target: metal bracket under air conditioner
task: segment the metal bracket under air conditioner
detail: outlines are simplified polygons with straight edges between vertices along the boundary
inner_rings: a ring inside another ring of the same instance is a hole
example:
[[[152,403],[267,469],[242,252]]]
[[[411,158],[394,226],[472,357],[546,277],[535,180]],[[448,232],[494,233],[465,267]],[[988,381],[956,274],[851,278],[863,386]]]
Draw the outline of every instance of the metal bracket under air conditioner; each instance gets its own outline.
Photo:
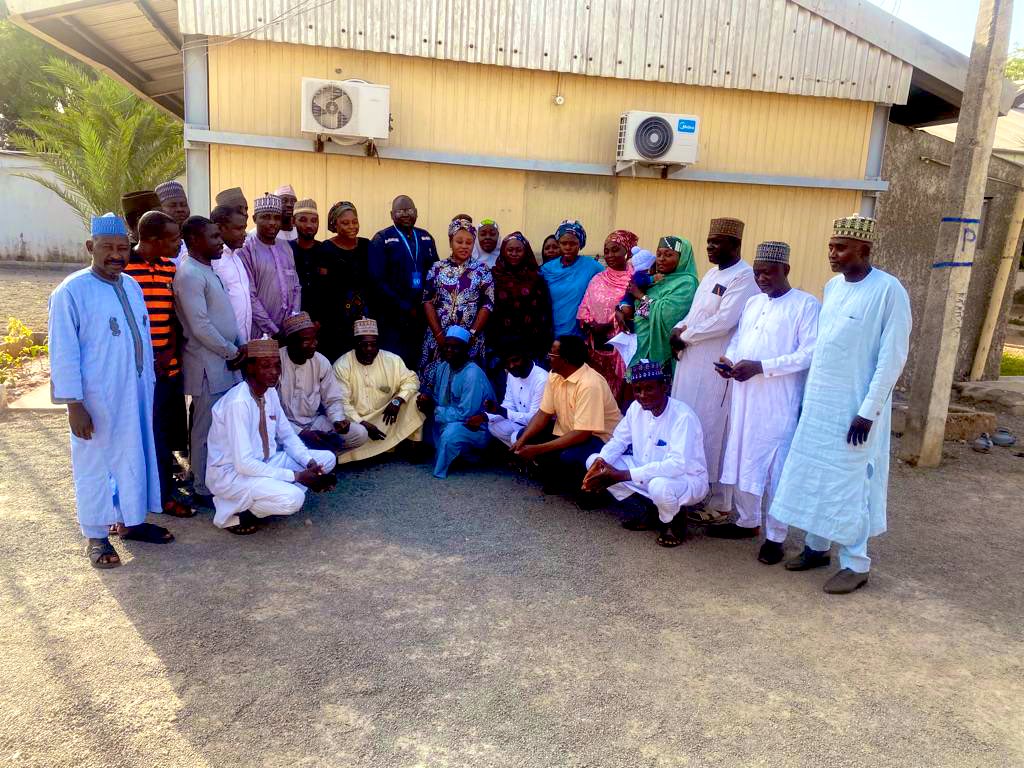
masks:
[[[683,169],[687,166],[683,164],[668,164],[642,163],[643,167],[655,170],[660,170],[659,177],[666,180],[672,172]],[[640,161],[617,161],[614,167],[613,175],[618,176],[628,170],[634,178],[637,176],[636,169],[641,165]]]

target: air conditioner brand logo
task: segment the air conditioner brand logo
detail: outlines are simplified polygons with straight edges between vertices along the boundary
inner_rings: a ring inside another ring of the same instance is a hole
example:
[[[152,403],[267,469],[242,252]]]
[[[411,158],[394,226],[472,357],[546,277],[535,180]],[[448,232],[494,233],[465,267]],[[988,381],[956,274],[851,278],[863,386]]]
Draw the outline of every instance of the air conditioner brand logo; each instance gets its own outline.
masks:
[[[695,133],[697,128],[697,124],[696,120],[688,119],[679,119],[677,123],[677,132],[684,133]]]

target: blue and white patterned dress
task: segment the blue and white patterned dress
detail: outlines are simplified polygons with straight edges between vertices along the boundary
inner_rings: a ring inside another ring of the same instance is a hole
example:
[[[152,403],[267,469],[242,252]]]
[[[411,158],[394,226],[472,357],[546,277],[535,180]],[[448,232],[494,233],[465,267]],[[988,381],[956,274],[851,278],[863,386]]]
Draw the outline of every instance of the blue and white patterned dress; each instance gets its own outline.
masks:
[[[423,301],[432,303],[444,333],[453,325],[459,326],[471,331],[479,310],[486,309],[492,312],[494,304],[494,288],[490,268],[481,262],[470,259],[459,266],[448,259],[434,263],[427,274],[424,287]],[[419,371],[427,381],[441,357],[433,332],[428,328],[425,335]],[[470,350],[470,359],[482,365],[485,359],[484,333],[480,332]]]

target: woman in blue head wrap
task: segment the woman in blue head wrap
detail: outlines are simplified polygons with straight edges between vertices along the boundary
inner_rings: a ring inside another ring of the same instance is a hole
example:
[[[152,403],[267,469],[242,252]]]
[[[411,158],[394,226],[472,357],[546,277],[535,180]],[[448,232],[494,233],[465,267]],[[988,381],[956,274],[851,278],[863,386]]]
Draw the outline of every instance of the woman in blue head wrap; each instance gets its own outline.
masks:
[[[580,250],[586,244],[586,233],[580,221],[565,220],[558,227],[555,234],[562,252],[561,258],[545,263],[541,269],[541,273],[548,285],[552,304],[554,337],[567,334],[582,335],[576,317],[579,307],[591,278],[605,268],[594,259],[580,256]]]

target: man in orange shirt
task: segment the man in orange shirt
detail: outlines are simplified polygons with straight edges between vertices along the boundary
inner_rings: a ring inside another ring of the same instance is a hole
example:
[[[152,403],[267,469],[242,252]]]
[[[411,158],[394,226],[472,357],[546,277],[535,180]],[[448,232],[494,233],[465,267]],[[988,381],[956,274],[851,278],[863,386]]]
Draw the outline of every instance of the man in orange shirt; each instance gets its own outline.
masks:
[[[586,363],[587,349],[582,339],[572,335],[563,335],[554,342],[548,355],[551,369],[539,409],[511,447],[514,454],[526,462],[535,462],[541,471],[545,493],[558,493],[578,490],[586,472],[585,461],[591,454],[600,452],[621,419],[621,414],[606,380]]]
[[[187,445],[184,395],[180,353],[180,331],[174,307],[172,284],[177,268],[170,258],[178,253],[180,240],[179,226],[171,216],[161,211],[148,211],[138,221],[139,244],[132,250],[124,273],[131,276],[141,287],[148,314],[151,343],[153,348],[156,379],[154,391],[153,428],[163,513],[179,517],[192,517],[196,510],[174,495],[174,450],[184,450]]]

